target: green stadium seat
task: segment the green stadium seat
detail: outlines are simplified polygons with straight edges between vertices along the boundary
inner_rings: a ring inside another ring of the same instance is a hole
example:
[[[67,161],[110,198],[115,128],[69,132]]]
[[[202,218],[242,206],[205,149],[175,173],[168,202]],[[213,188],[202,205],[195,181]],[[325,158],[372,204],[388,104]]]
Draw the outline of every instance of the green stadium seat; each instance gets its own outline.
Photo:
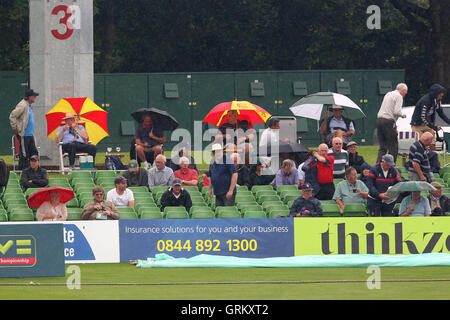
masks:
[[[338,204],[336,203],[324,203],[326,204],[321,204],[324,218],[325,217],[341,217],[340,208]]]
[[[118,212],[119,210],[120,219],[138,219],[138,216],[134,209],[135,208],[127,207],[117,207]]]
[[[48,186],[56,186],[68,188],[71,188],[71,186],[69,182],[66,178],[49,178],[48,181]]]
[[[73,179],[80,178],[90,178],[92,181],[92,175],[90,171],[86,171],[78,170],[80,171],[76,170],[78,171],[72,171],[69,177],[69,180],[72,181]]]
[[[35,221],[35,218],[33,213],[32,212],[22,211],[15,211],[11,213],[10,212],[9,220],[12,221]]]
[[[25,199],[8,199],[4,201],[4,207],[8,209],[13,208],[19,205],[20,206],[24,205],[27,206],[29,206],[28,205]]]
[[[288,217],[289,217],[290,213],[289,209],[278,209],[274,208],[276,209],[272,210],[268,213],[268,217],[271,218]]]
[[[272,186],[270,185],[256,185],[254,186],[253,186],[251,190],[252,192],[252,193],[256,194],[257,191],[262,190],[274,190]]]
[[[111,170],[99,170],[94,173],[95,177],[95,180],[97,184],[99,184],[98,179],[106,177],[107,178],[111,178],[114,180],[116,176],[117,176],[115,171]]]
[[[6,222],[8,221],[8,217],[6,213],[0,213],[0,222]]]
[[[346,217],[365,217],[367,216],[366,209],[366,205],[361,203],[359,204],[346,204],[344,205],[344,209],[343,216]]]
[[[217,218],[241,218],[241,215],[237,207],[233,206],[221,206],[216,208],[215,213]]]
[[[243,215],[243,218],[266,218],[266,214],[262,211],[252,211],[248,210],[250,211],[245,211]]]
[[[22,193],[7,193],[3,195],[3,200],[4,202],[8,200],[22,200],[26,201],[25,195]]]
[[[280,196],[283,191],[299,191],[299,189],[297,185],[281,185],[277,187],[276,191]]]
[[[447,181],[448,177],[449,177],[450,177],[450,175],[448,176],[447,175],[447,179],[445,178],[444,178],[445,174],[450,173],[450,166],[444,166],[446,167],[441,167],[440,172],[441,177],[443,177],[445,181]]]
[[[41,189],[39,188],[28,188],[25,192],[25,197],[28,198],[29,198],[30,195],[35,192]]]
[[[189,192],[189,193],[193,192],[197,193],[195,192],[199,192],[201,195],[201,193],[197,186],[183,186],[183,189]]]
[[[273,206],[282,206],[285,204],[280,200],[276,200],[278,201],[266,201],[261,204],[261,205],[265,211],[266,210],[270,207]]]
[[[215,213],[210,209],[209,211],[205,211],[199,210],[192,211],[191,216],[192,219],[214,219],[215,217]]]
[[[254,204],[243,204],[242,206],[238,206],[238,208],[241,212],[243,214],[247,211],[264,211],[261,205],[260,205],[256,203]]]
[[[135,195],[138,194],[146,194],[150,195],[151,194],[147,186],[128,186],[128,190],[129,188]]]
[[[162,214],[159,210],[159,208],[155,208],[158,209],[154,211],[150,211],[144,210],[148,208],[145,208],[142,212],[139,217],[144,220],[151,219],[161,219],[163,218]]]
[[[289,216],[289,214],[290,208],[286,205],[281,205],[277,206],[273,205],[272,206],[268,206],[265,210],[267,216],[269,216],[271,212],[276,211],[287,211]]]
[[[277,195],[262,195],[258,200],[257,198],[257,202],[261,204],[268,201],[281,201],[280,197]]]
[[[185,207],[179,206],[169,206],[164,208],[164,217],[167,219],[188,219],[189,217],[188,212],[187,212]]]
[[[170,187],[166,186],[154,186],[151,191],[154,197],[158,192],[164,192]]]
[[[67,219],[68,221],[81,220],[81,216],[82,208],[67,207]]]
[[[72,199],[65,203],[65,204],[67,208],[72,207],[78,208],[79,206],[79,202],[77,198],[74,198]]]
[[[244,191],[249,191],[247,186],[243,185],[241,186],[237,186],[237,191],[238,193]]]

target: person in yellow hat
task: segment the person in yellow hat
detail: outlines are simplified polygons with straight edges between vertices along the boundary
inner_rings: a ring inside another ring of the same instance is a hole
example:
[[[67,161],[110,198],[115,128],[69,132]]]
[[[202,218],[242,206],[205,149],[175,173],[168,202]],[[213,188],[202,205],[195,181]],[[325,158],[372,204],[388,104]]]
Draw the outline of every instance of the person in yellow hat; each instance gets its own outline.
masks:
[[[83,152],[87,153],[93,157],[95,162],[95,156],[97,151],[96,146],[92,145],[88,143],[89,138],[87,133],[83,125],[77,123],[76,116],[71,112],[67,112],[64,119],[65,124],[58,129],[55,139],[56,143],[62,142],[62,148],[63,152],[67,152],[69,156],[69,164],[70,168],[74,167],[75,160],[75,156],[77,152]]]

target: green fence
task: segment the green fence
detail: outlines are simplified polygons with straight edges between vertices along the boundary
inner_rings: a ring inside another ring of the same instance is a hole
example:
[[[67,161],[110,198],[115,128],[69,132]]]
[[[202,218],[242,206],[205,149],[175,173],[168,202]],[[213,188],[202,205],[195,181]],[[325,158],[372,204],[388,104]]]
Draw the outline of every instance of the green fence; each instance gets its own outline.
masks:
[[[235,100],[247,100],[264,108],[274,115],[292,115],[288,107],[305,95],[320,91],[331,91],[345,94],[358,104],[368,117],[356,122],[356,140],[361,144],[372,144],[376,115],[386,92],[394,89],[396,84],[405,80],[404,70],[318,70],[304,71],[295,71],[222,72],[184,73],[95,74],[93,100],[108,112],[108,124],[110,135],[98,144],[99,152],[104,152],[107,146],[115,147],[120,146],[123,151],[129,150],[135,124],[130,114],[137,109],[148,106],[168,110],[180,123],[180,128],[187,128],[192,134],[194,129],[194,121],[201,121],[211,108],[221,102]],[[10,111],[23,95],[24,85],[27,81],[27,75],[20,72],[0,72],[0,108],[5,111],[0,114],[3,125],[0,129],[0,133],[5,137],[11,137],[8,115]],[[319,141],[317,121],[297,117],[298,135],[306,145],[317,145]],[[5,138],[0,147],[1,154],[10,154],[10,139]],[[178,142],[170,142],[165,145],[169,149]],[[168,141],[171,135],[167,132]],[[203,124],[203,130],[208,127]],[[204,145],[211,143],[207,141]]]

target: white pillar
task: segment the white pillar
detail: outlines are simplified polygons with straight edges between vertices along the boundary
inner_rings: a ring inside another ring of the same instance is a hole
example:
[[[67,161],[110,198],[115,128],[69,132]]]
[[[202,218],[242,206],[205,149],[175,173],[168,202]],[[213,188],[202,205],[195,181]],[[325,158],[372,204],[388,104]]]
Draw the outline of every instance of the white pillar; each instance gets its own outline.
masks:
[[[35,119],[35,137],[43,165],[58,165],[58,155],[56,143],[47,137],[47,127],[45,115],[61,98],[82,97],[88,97],[94,100],[93,45],[93,7],[92,0],[29,0],[30,42],[30,87],[40,94],[33,107]]]

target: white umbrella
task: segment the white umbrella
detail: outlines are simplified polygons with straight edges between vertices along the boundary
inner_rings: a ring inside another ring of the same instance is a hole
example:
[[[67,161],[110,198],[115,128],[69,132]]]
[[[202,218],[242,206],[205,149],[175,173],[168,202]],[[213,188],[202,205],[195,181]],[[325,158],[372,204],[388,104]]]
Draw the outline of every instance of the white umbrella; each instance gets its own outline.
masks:
[[[360,119],[366,116],[359,106],[346,96],[341,94],[330,92],[319,92],[304,97],[293,104],[290,108],[291,112],[296,116],[319,120],[323,118],[326,111],[325,105],[338,105],[343,107],[343,116],[349,119],[354,120]]]

